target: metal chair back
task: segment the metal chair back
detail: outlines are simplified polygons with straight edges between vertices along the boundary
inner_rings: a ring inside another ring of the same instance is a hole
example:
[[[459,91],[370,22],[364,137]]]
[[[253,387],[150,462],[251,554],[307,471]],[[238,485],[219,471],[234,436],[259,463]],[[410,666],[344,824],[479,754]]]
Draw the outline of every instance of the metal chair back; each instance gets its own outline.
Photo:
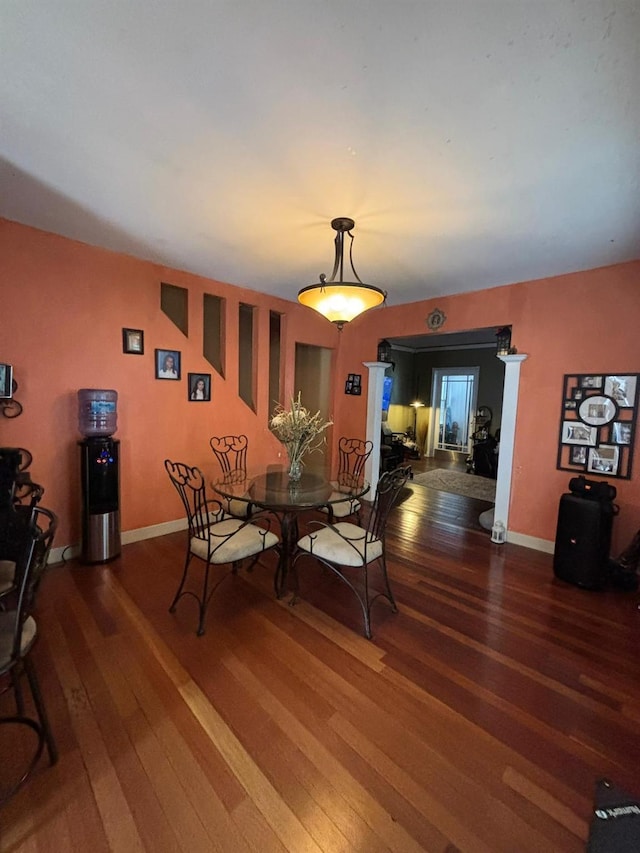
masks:
[[[357,481],[363,477],[365,464],[371,453],[373,448],[373,443],[358,438],[340,437],[338,445],[339,456],[338,475],[338,482],[342,484],[347,484],[351,480]]]
[[[248,443],[248,439],[246,435],[229,435],[225,436],[214,436],[210,438],[210,446],[219,463],[224,474],[228,474],[232,471],[242,471],[246,473],[246,458]]]
[[[374,503],[367,525],[367,540],[374,538],[384,541],[384,533],[389,513],[397,501],[400,493],[410,476],[411,472],[411,466],[401,466],[383,474],[378,481]]]
[[[190,538],[194,537],[203,539],[207,539],[206,532],[213,521],[217,520],[222,513],[222,505],[218,501],[207,500],[206,493],[206,486],[203,474],[197,467],[190,467],[184,463],[176,462],[167,459],[164,464],[168,474],[181,499],[186,513]]]

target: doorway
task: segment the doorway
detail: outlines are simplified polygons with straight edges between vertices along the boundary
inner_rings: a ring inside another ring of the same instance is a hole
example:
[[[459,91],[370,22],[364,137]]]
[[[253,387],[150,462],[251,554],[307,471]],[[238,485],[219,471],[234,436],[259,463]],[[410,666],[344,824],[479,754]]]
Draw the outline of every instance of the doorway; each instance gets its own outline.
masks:
[[[425,455],[432,458],[438,450],[453,454],[452,459],[463,462],[469,452],[471,426],[473,413],[476,409],[479,372],[479,367],[433,368],[431,407],[432,415],[429,422]]]
[[[333,349],[299,343],[295,344],[295,361],[294,380],[295,398],[301,392],[301,404],[313,413],[319,411],[324,420],[331,420],[331,369],[333,354]],[[318,452],[309,455],[305,460],[305,467],[318,470],[324,465],[324,455]],[[331,447],[330,433],[327,433],[327,446]]]

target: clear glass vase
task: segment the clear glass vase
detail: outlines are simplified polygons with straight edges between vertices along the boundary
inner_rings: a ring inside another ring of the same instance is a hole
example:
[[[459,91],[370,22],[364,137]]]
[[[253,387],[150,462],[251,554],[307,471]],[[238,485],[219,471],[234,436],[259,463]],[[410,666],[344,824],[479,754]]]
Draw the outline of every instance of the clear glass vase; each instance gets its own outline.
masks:
[[[302,463],[300,458],[296,456],[290,457],[289,460],[289,466],[288,475],[290,480],[295,481],[300,480],[302,473]]]

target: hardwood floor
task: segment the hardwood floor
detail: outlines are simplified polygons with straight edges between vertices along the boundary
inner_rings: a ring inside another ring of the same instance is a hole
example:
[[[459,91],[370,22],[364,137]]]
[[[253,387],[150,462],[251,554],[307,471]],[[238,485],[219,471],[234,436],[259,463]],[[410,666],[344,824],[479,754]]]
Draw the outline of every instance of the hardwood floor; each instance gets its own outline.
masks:
[[[293,607],[273,597],[273,553],[253,570],[226,579],[212,598],[205,637],[197,638],[194,603],[183,601],[174,615],[167,612],[183,562],[183,532],[124,546],[121,558],[105,566],[64,565],[50,569],[41,586],[38,619],[40,638],[34,654],[61,755],[53,769],[43,758],[32,780],[0,811],[1,851],[327,851],[420,851],[484,853],[569,853],[585,850],[595,780],[604,776],[640,795],[640,616],[637,593],[586,592],[553,579],[552,557],[510,544],[493,546],[486,531],[459,527],[451,517],[473,515],[467,500],[409,485],[388,526],[389,571],[400,612],[394,615],[382,599],[372,609],[373,642],[363,638],[356,602],[346,586],[310,563],[301,567],[301,601]],[[9,742],[2,726],[2,776],[22,752],[18,740]]]

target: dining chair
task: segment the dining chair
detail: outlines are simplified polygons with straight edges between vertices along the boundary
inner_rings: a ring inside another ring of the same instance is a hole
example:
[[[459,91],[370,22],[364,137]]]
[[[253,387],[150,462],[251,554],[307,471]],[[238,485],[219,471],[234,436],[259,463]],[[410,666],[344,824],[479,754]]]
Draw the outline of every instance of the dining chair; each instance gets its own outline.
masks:
[[[164,464],[171,481],[178,492],[186,512],[188,524],[187,545],[183,574],[169,611],[174,613],[178,602],[184,596],[192,596],[198,603],[199,611],[198,636],[204,634],[206,612],[211,597],[226,575],[224,575],[210,586],[210,570],[212,565],[231,564],[231,573],[236,574],[243,559],[253,557],[249,571],[264,552],[278,544],[280,540],[270,529],[271,519],[264,514],[255,515],[252,521],[229,517],[220,501],[207,498],[204,478],[199,468],[166,459]],[[194,557],[203,562],[205,566],[201,593],[186,588],[190,564]]]
[[[308,533],[297,542],[297,552],[293,562],[294,600],[297,596],[299,582],[297,563],[303,557],[310,556],[329,569],[353,591],[362,609],[365,636],[371,640],[371,606],[379,596],[387,597],[394,613],[398,611],[391,589],[387,573],[385,547],[385,530],[387,519],[410,475],[410,466],[401,466],[391,471],[385,472],[378,482],[375,499],[366,527],[346,521],[333,524],[325,522],[309,522],[322,526],[317,532]],[[384,589],[381,593],[370,588],[370,567],[375,562],[379,563]]]
[[[225,436],[211,436],[209,443],[222,471],[224,478],[229,479],[235,477],[246,477],[246,460],[248,444],[248,439],[246,435],[229,435]],[[235,518],[247,519],[252,515],[252,506],[250,500],[232,499],[225,499],[225,511]]]
[[[16,591],[16,566],[21,546],[20,531],[26,524],[35,523],[40,533],[36,546],[35,554],[39,564],[37,568],[39,577],[46,567],[57,526],[57,516],[49,510],[43,507],[16,504],[9,509],[1,511],[3,519],[0,525],[0,606],[7,595]]]
[[[0,796],[0,804],[5,802],[23,785],[35,768],[46,744],[51,766],[57,762],[58,754],[35,669],[30,653],[38,636],[37,624],[33,614],[36,595],[46,564],[46,560],[57,525],[57,517],[51,511],[38,506],[29,512],[4,511],[0,515],[0,542],[11,543],[10,551],[14,559],[14,575],[11,595],[5,596],[0,614],[0,676],[8,676],[4,692],[13,691],[16,709],[15,714],[0,717],[0,725],[23,726],[35,733],[37,740],[36,748],[26,768],[16,781],[8,782],[4,772],[2,782],[8,784]],[[21,680],[25,674],[27,679],[35,711],[35,717],[28,715]]]
[[[373,447],[373,442],[355,438],[341,437],[338,442],[339,462],[336,480],[331,482],[333,489],[327,505],[319,509],[328,515],[330,524],[337,518],[342,519],[354,516],[359,525],[361,504],[358,499],[346,497],[346,494],[352,486],[358,486],[363,479],[365,463],[371,454]]]

